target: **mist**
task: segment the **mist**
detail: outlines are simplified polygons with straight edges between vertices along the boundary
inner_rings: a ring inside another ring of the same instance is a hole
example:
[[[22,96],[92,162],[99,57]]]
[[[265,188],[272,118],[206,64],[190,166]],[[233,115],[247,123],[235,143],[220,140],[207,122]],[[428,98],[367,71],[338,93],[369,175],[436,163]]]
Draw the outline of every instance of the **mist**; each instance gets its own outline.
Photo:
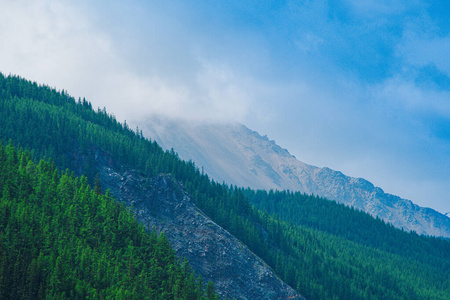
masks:
[[[154,114],[167,117],[210,122],[240,122],[275,141],[302,161],[319,167],[327,166],[354,177],[363,177],[389,192],[444,213],[450,211],[448,192],[450,181],[450,84],[448,8],[422,1],[408,2],[341,1],[285,2],[270,1],[256,5],[250,2],[234,1],[227,3],[197,3],[181,1],[124,2],[118,1],[0,1],[0,72],[13,74],[66,91],[76,98],[84,97],[96,107],[105,108],[121,121],[138,125]]]

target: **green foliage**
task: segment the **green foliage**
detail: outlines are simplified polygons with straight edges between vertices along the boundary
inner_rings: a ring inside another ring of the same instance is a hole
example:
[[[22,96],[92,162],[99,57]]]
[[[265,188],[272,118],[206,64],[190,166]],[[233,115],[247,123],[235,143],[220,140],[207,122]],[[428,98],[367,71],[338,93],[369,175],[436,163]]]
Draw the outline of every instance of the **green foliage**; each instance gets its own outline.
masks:
[[[296,223],[280,220],[280,216],[273,216],[250,207],[244,194],[257,193],[236,188],[230,191],[227,198],[218,198],[205,202],[201,207],[219,223],[240,239],[276,271],[279,276],[309,299],[447,299],[450,291],[449,265],[450,245],[448,241],[420,236],[414,234],[403,232],[365,214],[349,209],[326,200],[310,197],[310,201],[319,202],[309,207],[304,207],[307,214],[313,215],[320,212],[328,224],[311,222],[309,226],[302,225],[300,221]],[[344,220],[328,218],[327,209],[331,215],[347,210],[351,217],[360,220],[353,224],[366,229],[348,229],[356,235],[352,239],[329,233],[334,230],[338,232],[347,226]],[[383,234],[391,234],[402,239],[397,242],[385,236],[386,243],[377,244],[378,233],[371,234],[371,230],[379,230]],[[326,201],[327,210],[314,212],[314,206],[324,205],[321,201]],[[361,239],[356,236],[362,231],[370,236]],[[320,227],[328,228],[330,232],[309,228]],[[286,210],[296,210],[296,206],[287,206]],[[401,247],[399,243],[406,243],[408,249]],[[369,246],[368,240],[375,239]]]
[[[75,177],[68,171],[61,175],[52,163],[42,159],[38,164],[34,164],[29,153],[15,150],[12,145],[0,146],[0,235],[0,299],[217,299],[213,289],[198,288],[203,282],[195,278],[186,263],[180,264],[165,235],[148,234],[124,206],[114,201],[108,194],[102,195],[92,190],[84,176],[80,178]]]
[[[279,276],[309,299],[447,299],[450,294],[450,242],[404,232],[362,213],[326,200],[288,192],[270,193],[232,188],[213,182],[190,162],[181,161],[173,151],[163,151],[156,143],[145,139],[138,130],[133,131],[126,125],[121,124],[104,110],[93,111],[90,103],[84,100],[76,101],[63,92],[59,92],[13,76],[5,77],[0,74],[0,139],[5,141],[12,139],[13,143],[29,149],[34,158],[48,157],[53,159],[55,165],[63,169],[68,168],[76,174],[88,176],[92,186],[99,186],[93,181],[97,172],[98,149],[110,154],[111,162],[116,167],[132,168],[147,176],[152,176],[161,173],[170,173],[185,186],[198,206],[211,218],[242,241],[274,269]],[[50,188],[40,189],[36,199],[54,198],[59,191],[66,193],[63,199],[70,198],[73,189],[58,188],[62,179],[56,180],[58,174],[50,173],[46,176],[55,182]],[[26,193],[33,185],[11,180],[0,173],[8,188],[2,188],[4,197]],[[137,264],[125,263],[129,274],[135,274]],[[93,247],[97,242],[96,236],[87,235],[87,243]],[[121,251],[130,257],[137,253],[125,249]],[[10,162],[20,161],[20,157],[14,155],[9,158]],[[36,269],[41,261],[37,261],[26,268]],[[75,214],[71,222],[77,222],[83,215]],[[121,241],[116,238],[111,241],[116,248]],[[20,267],[21,259],[12,258],[15,264]],[[41,166],[52,171],[52,163]],[[7,207],[3,214],[8,217],[11,211]],[[128,290],[118,289],[125,297]],[[57,266],[57,255],[54,261]],[[78,211],[75,205],[73,211]]]
[[[281,191],[268,191],[244,189],[242,191],[248,200],[257,208],[271,215],[275,215],[280,219],[299,225],[329,233],[335,236],[369,247],[390,253],[417,260],[430,259],[426,262],[440,268],[442,264],[442,259],[450,256],[450,249],[446,248],[447,243],[438,238],[425,238],[413,233],[407,233],[394,227],[378,218],[374,218],[368,214],[335,202],[315,196],[307,195],[299,192]]]

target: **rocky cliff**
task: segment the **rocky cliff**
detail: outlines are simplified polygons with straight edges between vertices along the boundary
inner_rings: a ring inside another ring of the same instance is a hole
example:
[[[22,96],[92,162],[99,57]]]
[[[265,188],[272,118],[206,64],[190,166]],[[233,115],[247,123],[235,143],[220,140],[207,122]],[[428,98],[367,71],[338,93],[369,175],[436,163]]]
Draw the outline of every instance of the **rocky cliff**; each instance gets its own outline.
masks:
[[[216,290],[222,298],[250,299],[304,299],[301,295],[278,278],[268,266],[237,239],[215,223],[198,209],[184,189],[182,185],[177,182],[168,174],[147,178],[140,176],[137,172],[114,167],[105,153],[100,153],[96,156],[98,161],[99,177],[103,189],[108,189],[119,200],[134,208],[137,214],[138,218],[143,224],[160,232],[165,232],[173,247],[179,257],[188,259],[192,268],[206,280],[214,283]]]
[[[184,160],[192,160],[216,181],[256,189],[271,189],[299,191],[320,196],[346,204],[380,218],[399,228],[427,235],[450,237],[450,218],[432,209],[420,207],[408,200],[386,193],[366,180],[359,178],[353,178],[328,168],[321,168],[312,166],[299,161],[287,151],[268,139],[240,124],[200,124],[170,121],[158,119],[151,119],[145,124],[141,124],[145,134],[167,149],[173,148]]]

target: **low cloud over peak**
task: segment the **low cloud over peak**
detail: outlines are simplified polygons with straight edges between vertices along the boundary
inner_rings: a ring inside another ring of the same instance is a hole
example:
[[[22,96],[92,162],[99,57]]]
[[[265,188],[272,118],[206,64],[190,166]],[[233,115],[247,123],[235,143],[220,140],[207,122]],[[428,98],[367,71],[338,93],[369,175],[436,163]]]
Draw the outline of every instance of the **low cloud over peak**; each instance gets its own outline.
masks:
[[[365,177],[387,191],[410,199],[424,206],[431,206],[441,211],[450,211],[446,193],[428,191],[444,191],[450,184],[448,169],[450,138],[446,127],[450,119],[448,103],[450,83],[448,10],[424,1],[334,1],[286,2],[272,1],[256,4],[245,1],[220,2],[152,1],[54,1],[46,0],[1,1],[0,22],[0,70],[66,90],[75,97],[86,97],[94,106],[105,107],[120,120],[139,120],[156,113],[191,120],[238,121],[272,137],[302,160],[312,164],[331,167],[356,177]]]

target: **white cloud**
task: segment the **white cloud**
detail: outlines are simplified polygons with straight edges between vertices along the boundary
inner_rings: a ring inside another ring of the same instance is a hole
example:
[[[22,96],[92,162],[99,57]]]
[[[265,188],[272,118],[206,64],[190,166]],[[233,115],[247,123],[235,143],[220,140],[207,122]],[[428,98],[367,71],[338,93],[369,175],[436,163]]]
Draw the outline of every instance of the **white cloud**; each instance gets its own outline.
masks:
[[[317,51],[322,44],[324,43],[324,39],[312,33],[304,33],[298,38],[294,41],[294,42],[298,49],[306,53],[310,52]]]
[[[9,1],[2,4],[2,11],[0,17],[0,38],[4,41],[0,49],[0,67],[2,72],[17,74],[30,79],[67,89],[71,88],[75,89],[77,80],[83,81],[83,77],[89,74],[91,76],[100,75],[102,70],[96,70],[95,66],[101,65],[106,67],[113,58],[108,38],[90,27],[83,11],[76,7],[72,6],[70,2],[44,1]]]
[[[397,54],[403,58],[407,64],[414,66],[422,67],[431,64],[435,65],[437,69],[448,76],[450,76],[450,62],[449,58],[450,48],[450,37],[420,36],[418,34],[411,32],[407,32],[397,48]]]
[[[312,1],[278,15],[260,30],[257,23],[246,26],[247,19],[233,24],[233,7],[224,20],[203,20],[198,23],[190,19],[200,17],[182,6],[174,9],[156,4],[127,8],[133,12],[122,12],[120,1],[115,9],[97,9],[89,2],[43,0],[29,1],[0,1],[0,71],[14,74],[67,91],[75,97],[85,97],[96,106],[105,107],[120,120],[126,119],[130,124],[155,113],[175,117],[206,120],[238,120],[271,137],[307,163],[336,168],[355,176],[366,176],[380,184],[392,182],[394,177],[406,177],[405,182],[397,185],[415,186],[419,175],[426,177],[424,170],[437,164],[432,159],[428,159],[420,147],[426,139],[427,133],[420,125],[421,119],[411,120],[422,112],[450,118],[449,92],[419,87],[401,70],[433,64],[443,73],[450,74],[448,55],[450,48],[449,38],[439,38],[412,30],[404,36],[397,50],[399,69],[390,79],[382,78],[379,84],[371,84],[351,74],[349,68],[358,68],[358,54],[363,62],[367,57],[367,51],[377,51],[364,39],[359,22],[342,27],[341,23],[329,19],[327,2]],[[405,2],[352,1],[355,14],[374,23],[366,37],[391,37],[390,26],[380,26],[375,17],[402,14]],[[448,155],[436,147],[433,152],[440,160]],[[389,62],[390,54],[379,54]],[[199,28],[210,23],[210,28]],[[408,171],[401,170],[408,164]],[[414,173],[416,178],[407,177]],[[406,22],[400,17],[399,23]]]
[[[156,57],[142,51],[137,53],[138,57],[128,57],[121,52],[126,45],[122,44],[123,33],[116,35],[112,32],[102,31],[95,26],[95,12],[89,12],[69,1],[59,1],[42,0],[36,1],[2,2],[0,16],[0,37],[3,42],[0,45],[0,71],[14,74],[67,91],[75,97],[86,97],[94,106],[105,107],[121,120],[139,119],[154,113],[191,119],[232,120],[242,119],[248,111],[251,98],[248,88],[249,81],[223,64],[201,60],[192,53],[182,52],[182,46],[189,49],[190,45],[171,45],[180,50],[163,53],[162,49],[155,49]],[[177,64],[180,54],[184,55],[183,62],[190,60],[189,69],[181,69]],[[186,80],[173,80],[177,73],[190,78]],[[157,68],[148,71],[140,69],[141,64]],[[157,40],[152,43],[152,47],[158,47]],[[167,63],[162,63],[161,58]]]
[[[380,103],[384,107],[394,109],[405,113],[420,114],[432,114],[450,119],[450,102],[447,100],[450,99],[450,91],[441,91],[419,87],[413,82],[400,76],[396,76],[387,80],[381,84],[373,87],[372,92],[375,98],[385,103]]]
[[[228,120],[236,121],[244,119],[249,112],[251,105],[254,100],[252,94],[255,87],[249,78],[237,73],[225,65],[221,65],[205,63],[203,69],[197,76],[197,81],[200,91],[199,95],[192,95],[193,98],[199,96],[199,99],[193,100],[195,105],[194,109],[199,111],[199,113],[191,112],[201,118],[207,118],[218,119],[223,121]]]
[[[106,99],[108,110],[113,112],[120,120],[141,120],[153,114],[157,114],[175,118],[182,118],[190,120],[213,121],[221,121],[240,120],[248,113],[251,97],[244,89],[245,80],[238,82],[239,77],[229,70],[215,66],[208,66],[196,75],[195,86],[182,84],[178,85],[171,83],[163,78],[155,77],[143,77],[130,72],[120,72],[108,75],[96,81],[96,88],[91,97],[98,99]]]

